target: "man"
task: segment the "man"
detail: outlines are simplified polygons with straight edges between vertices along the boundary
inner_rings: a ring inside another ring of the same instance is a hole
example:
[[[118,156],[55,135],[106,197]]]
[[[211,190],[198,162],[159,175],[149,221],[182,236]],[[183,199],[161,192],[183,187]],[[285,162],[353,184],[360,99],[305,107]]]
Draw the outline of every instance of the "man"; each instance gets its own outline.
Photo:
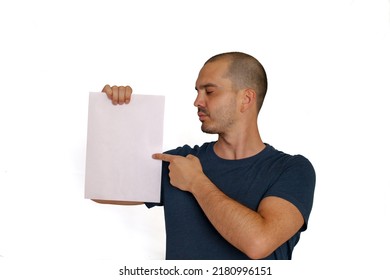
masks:
[[[162,190],[161,203],[164,207],[166,228],[166,259],[291,259],[293,249],[300,237],[300,233],[306,229],[313,200],[315,180],[315,172],[309,161],[301,155],[292,156],[279,151],[262,141],[257,124],[258,115],[268,88],[266,74],[261,64],[253,57],[244,53],[232,52],[214,56],[207,61],[200,71],[196,84],[197,97],[194,104],[198,109],[198,114],[203,132],[218,134],[218,141],[191,148],[187,145],[161,154],[153,154],[154,159],[163,161]],[[130,87],[111,87],[107,84],[103,90],[114,104],[130,103],[132,91]],[[149,208],[157,204],[146,203]]]

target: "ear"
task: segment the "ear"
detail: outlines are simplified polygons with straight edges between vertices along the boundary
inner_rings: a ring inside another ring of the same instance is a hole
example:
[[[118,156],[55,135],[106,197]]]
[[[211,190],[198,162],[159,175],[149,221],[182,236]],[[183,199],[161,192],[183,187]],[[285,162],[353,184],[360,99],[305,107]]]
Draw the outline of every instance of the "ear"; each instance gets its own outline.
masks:
[[[243,90],[241,94],[241,105],[240,110],[242,113],[248,110],[248,109],[256,106],[256,93],[253,89],[249,88],[247,88]]]

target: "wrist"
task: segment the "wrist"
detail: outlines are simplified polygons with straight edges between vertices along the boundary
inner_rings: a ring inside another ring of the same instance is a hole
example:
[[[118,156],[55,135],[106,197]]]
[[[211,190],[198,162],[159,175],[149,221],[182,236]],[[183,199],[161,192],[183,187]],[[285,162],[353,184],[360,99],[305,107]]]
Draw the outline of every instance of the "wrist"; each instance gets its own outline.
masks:
[[[196,198],[198,198],[202,196],[206,196],[211,192],[218,189],[216,187],[205,174],[204,175],[203,173],[198,176],[194,177],[193,182],[191,186],[190,191]]]

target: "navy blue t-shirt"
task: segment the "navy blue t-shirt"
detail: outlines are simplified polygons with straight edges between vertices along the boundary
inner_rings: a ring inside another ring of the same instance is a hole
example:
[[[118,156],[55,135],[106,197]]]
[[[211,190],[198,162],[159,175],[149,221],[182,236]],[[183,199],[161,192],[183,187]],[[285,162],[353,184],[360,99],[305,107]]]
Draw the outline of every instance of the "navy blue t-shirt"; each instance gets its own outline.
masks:
[[[265,149],[256,155],[251,157],[237,160],[228,160],[218,157],[213,150],[215,141],[191,148],[188,145],[166,152],[170,154],[185,156],[192,154],[199,158],[205,175],[226,195],[253,210],[257,211],[260,201],[267,196],[276,196],[287,200],[296,206],[303,215],[305,223],[299,232],[265,259],[291,259],[293,249],[300,237],[300,232],[306,229],[312,207],[315,182],[315,172],[310,162],[304,157],[300,155],[292,156],[279,151],[267,144]],[[166,233],[166,259],[195,259],[208,260],[215,259],[219,260],[228,259],[248,259],[248,257],[225,240],[211,224],[191,193],[182,191],[172,186],[169,181],[168,168],[168,163],[164,162],[162,176],[162,191],[160,204],[147,203],[148,208],[159,204],[164,206]]]

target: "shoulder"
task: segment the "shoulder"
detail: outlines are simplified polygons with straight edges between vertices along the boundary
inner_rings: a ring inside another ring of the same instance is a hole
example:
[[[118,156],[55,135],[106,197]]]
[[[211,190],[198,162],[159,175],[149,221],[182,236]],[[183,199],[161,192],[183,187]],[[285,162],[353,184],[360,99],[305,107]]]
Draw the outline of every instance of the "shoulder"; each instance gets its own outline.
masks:
[[[315,175],[315,171],[313,166],[311,162],[304,156],[299,154],[297,155],[291,155],[287,161],[286,164],[287,168],[295,168],[299,170],[301,170],[309,174]]]
[[[281,169],[287,171],[293,169],[293,170],[305,172],[314,176],[315,176],[315,171],[313,166],[309,159],[304,156],[300,154],[292,155],[278,150],[271,146],[267,144],[268,146],[268,160],[275,166],[280,167],[276,169]]]
[[[304,200],[309,205],[309,210],[311,207],[316,181],[316,175],[315,170],[311,162],[304,156],[300,154],[292,155],[279,151],[273,148],[272,155],[269,156],[269,163],[267,166],[270,182],[269,180],[270,187],[268,191],[268,195],[275,195],[284,197],[291,201]]]

